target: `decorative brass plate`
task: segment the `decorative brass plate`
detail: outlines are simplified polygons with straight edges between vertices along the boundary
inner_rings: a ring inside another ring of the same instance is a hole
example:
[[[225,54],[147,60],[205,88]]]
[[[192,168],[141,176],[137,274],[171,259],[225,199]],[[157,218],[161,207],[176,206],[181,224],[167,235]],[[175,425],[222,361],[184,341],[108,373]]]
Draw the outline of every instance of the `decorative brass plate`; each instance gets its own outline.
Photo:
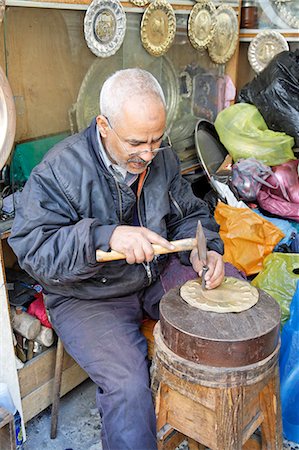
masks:
[[[85,15],[84,22],[84,32],[86,41],[89,48],[96,56],[103,57],[108,57],[116,53],[123,41],[126,29],[126,17],[122,5],[116,0],[93,0],[89,6]]]
[[[275,55],[281,52],[290,49],[286,40],[278,31],[270,30],[264,30],[257,34],[255,38],[251,42],[248,49],[248,59],[251,66],[256,73],[261,72],[269,63]]]
[[[190,14],[188,22],[188,36],[190,41],[194,48],[198,49],[202,49],[207,47],[211,40],[214,34],[216,21],[215,14],[216,9],[214,5],[211,1],[204,1],[194,5]]]
[[[0,66],[0,170],[3,168],[11,152],[15,136],[16,126],[16,115],[15,104],[12,92],[8,81],[2,68]]]
[[[74,117],[71,123],[71,128],[81,131],[88,126],[93,118],[99,114],[99,92],[106,78],[116,71],[125,68],[122,54],[119,52],[106,60],[95,59],[85,76],[81,85],[73,113]],[[171,61],[165,56],[150,62],[150,66],[148,60],[143,59],[141,54],[138,54],[139,67],[152,72],[160,82],[165,96],[167,115],[167,129],[170,130],[177,113],[179,102],[179,88],[175,70]],[[145,51],[140,46],[142,50],[142,54],[149,57]]]
[[[130,2],[137,6],[144,7],[142,6],[146,6],[149,2],[150,3],[151,0],[130,0]]]
[[[220,286],[214,289],[210,290],[203,289],[201,285],[201,279],[192,280],[188,281],[181,287],[180,292],[181,297],[190,305],[205,311],[210,311],[218,313],[239,312],[249,309],[257,303],[259,296],[258,290],[247,282],[231,277],[226,277]]]
[[[238,39],[238,21],[237,16],[233,8],[227,5],[223,4],[217,8],[215,15],[216,19],[215,31],[211,41],[208,46],[209,55],[213,62],[219,64],[223,64],[227,62],[233,55],[235,51],[237,45]]]
[[[156,0],[150,4],[144,13],[141,24],[141,40],[144,47],[152,56],[160,56],[167,52],[171,45],[174,39],[176,30],[176,21],[175,14],[171,5],[165,0]]]

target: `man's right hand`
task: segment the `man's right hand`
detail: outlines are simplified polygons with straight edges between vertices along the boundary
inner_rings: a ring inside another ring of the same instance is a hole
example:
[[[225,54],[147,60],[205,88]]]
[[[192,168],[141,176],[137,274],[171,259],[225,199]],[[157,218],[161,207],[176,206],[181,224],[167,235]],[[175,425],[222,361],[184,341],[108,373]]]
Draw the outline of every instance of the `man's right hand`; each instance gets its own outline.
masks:
[[[124,254],[127,262],[129,264],[148,262],[152,261],[154,257],[154,250],[152,244],[157,244],[170,250],[174,250],[174,246],[168,241],[156,233],[144,227],[126,226],[121,225],[115,228],[111,236],[109,244],[111,249]]]

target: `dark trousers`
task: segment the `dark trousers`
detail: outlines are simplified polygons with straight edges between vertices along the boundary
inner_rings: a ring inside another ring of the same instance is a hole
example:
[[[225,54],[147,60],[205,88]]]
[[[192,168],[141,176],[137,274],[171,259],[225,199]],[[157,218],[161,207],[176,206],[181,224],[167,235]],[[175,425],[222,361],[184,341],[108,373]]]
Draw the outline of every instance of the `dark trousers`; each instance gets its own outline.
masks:
[[[104,300],[81,300],[70,298],[50,310],[51,319],[55,330],[62,340],[66,350],[89,375],[98,387],[97,394],[97,406],[102,418],[102,441],[104,450],[152,450],[157,449],[156,438],[156,421],[149,383],[149,376],[146,339],[140,331],[140,327],[144,314],[154,319],[159,317],[158,306],[161,298],[169,289],[190,279],[196,278],[196,274],[191,267],[181,265],[177,257],[172,256],[159,280],[146,289],[129,296]]]

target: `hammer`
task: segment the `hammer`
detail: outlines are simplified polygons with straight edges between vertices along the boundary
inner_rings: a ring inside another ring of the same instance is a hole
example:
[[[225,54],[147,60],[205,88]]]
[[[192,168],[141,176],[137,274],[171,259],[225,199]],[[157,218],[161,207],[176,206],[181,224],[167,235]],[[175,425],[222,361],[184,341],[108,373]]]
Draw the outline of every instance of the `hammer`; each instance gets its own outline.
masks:
[[[188,238],[169,242],[174,246],[174,250],[169,250],[169,249],[153,243],[154,254],[157,255],[173,253],[183,251],[187,251],[191,250],[197,246],[198,250],[198,254],[201,255],[202,251],[200,247],[204,246],[206,249],[206,243],[205,238],[203,234],[201,223],[202,222],[198,221],[196,236],[196,238]],[[126,259],[125,255],[116,251],[112,251],[106,252],[98,249],[96,252],[96,258],[97,262],[106,262],[119,260]]]

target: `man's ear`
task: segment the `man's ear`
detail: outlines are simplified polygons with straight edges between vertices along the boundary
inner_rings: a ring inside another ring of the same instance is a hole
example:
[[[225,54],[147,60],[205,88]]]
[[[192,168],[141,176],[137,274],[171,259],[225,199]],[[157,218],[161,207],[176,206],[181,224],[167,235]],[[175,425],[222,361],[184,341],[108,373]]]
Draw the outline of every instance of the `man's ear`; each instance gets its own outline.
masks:
[[[109,128],[107,120],[104,115],[100,115],[96,117],[96,120],[99,131],[102,137],[105,138],[107,137],[107,131]]]

